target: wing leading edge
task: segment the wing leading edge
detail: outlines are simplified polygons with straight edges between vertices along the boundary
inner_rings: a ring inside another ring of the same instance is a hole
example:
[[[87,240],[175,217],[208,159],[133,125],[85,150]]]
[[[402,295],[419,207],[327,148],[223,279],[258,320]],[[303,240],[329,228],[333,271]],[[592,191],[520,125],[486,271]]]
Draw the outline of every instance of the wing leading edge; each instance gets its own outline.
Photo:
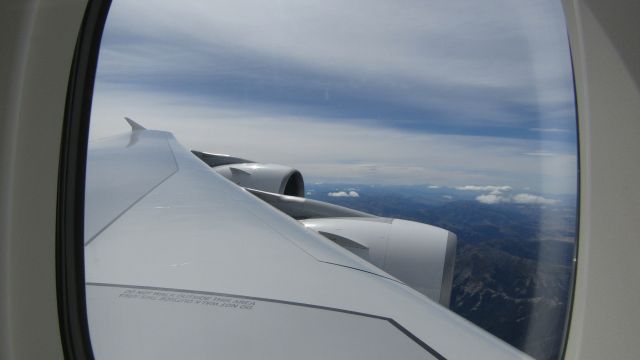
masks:
[[[97,358],[246,357],[277,358],[422,358],[451,359],[466,358],[519,359],[527,356],[454,314],[328,239],[314,233],[214,172],[191,153],[178,144],[170,133],[135,128],[131,134],[112,138],[90,145],[87,172],[87,198],[85,255],[87,290],[87,309],[93,348]]]

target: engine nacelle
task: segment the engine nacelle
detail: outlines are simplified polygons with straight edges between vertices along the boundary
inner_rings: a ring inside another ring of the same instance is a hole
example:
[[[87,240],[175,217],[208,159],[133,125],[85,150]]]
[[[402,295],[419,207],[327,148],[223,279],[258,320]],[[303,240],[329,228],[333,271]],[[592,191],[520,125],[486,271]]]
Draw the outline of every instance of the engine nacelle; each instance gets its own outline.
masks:
[[[245,163],[247,164],[242,164],[224,165],[213,168],[216,172],[233,182],[242,187],[261,190],[281,194],[295,196],[304,196],[304,182],[301,173],[297,170],[286,166],[275,164]]]
[[[457,238],[455,234],[441,228],[411,221],[385,218],[318,218],[301,221],[306,227],[315,231],[382,269],[404,283],[443,305],[448,307],[450,302]]]
[[[260,190],[268,192],[286,195],[304,197],[304,181],[301,173],[297,170],[287,166],[275,164],[265,164],[253,162],[249,160],[222,154],[216,154],[208,153],[192,150],[192,153],[208,165],[219,174],[231,181],[242,187]]]

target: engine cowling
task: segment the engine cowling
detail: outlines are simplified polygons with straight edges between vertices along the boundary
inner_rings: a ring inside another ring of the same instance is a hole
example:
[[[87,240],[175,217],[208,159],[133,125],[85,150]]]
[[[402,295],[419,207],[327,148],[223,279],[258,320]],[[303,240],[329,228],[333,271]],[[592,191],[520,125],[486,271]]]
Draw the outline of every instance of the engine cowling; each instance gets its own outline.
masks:
[[[304,182],[301,173],[297,170],[283,165],[273,164],[247,163],[249,164],[237,164],[220,166],[213,168],[217,173],[242,187],[261,190],[285,195],[298,196],[304,196]]]
[[[211,167],[214,171],[240,186],[246,188],[255,189],[278,194],[303,197],[304,195],[304,181],[301,173],[296,169],[287,166],[276,164],[266,164],[253,162],[249,160],[222,154],[213,154],[193,150],[192,153]]]
[[[302,220],[301,222],[308,228],[315,231],[375,265],[426,296],[448,307],[450,302],[457,239],[456,235],[446,230],[430,225],[405,220],[385,218],[366,218],[321,218]]]

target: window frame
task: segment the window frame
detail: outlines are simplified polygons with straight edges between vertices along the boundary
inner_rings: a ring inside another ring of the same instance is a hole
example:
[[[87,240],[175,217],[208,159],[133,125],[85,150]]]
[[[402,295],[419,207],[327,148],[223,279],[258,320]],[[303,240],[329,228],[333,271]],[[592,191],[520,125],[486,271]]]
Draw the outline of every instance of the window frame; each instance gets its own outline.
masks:
[[[86,6],[75,49],[68,83],[60,150],[60,160],[58,168],[58,185],[56,223],[56,286],[60,337],[65,359],[93,359],[86,308],[84,265],[84,199],[86,160],[89,132],[89,127],[95,77],[101,40],[111,0],[89,0]]]

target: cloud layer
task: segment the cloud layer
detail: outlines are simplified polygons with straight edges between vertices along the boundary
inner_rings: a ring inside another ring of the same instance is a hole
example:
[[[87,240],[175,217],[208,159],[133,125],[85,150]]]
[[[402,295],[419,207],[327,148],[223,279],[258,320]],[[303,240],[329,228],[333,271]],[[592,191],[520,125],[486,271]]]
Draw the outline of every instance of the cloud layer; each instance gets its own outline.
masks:
[[[568,47],[560,4],[553,0],[531,2],[522,0],[463,1],[409,1],[400,6],[389,1],[345,2],[334,0],[319,2],[284,0],[277,3],[251,0],[229,2],[209,1],[191,1],[189,6],[171,1],[155,1],[152,8],[140,1],[122,0],[112,6],[103,43],[98,81],[149,88],[160,88],[235,101],[247,100],[276,106],[281,112],[312,111],[367,120],[377,116],[387,126],[418,129],[428,127],[430,131],[480,131],[488,128],[505,136],[538,137],[540,133],[530,129],[574,127],[572,82]],[[545,136],[560,136],[556,132]]]
[[[102,96],[94,98],[90,137],[94,139],[130,130],[122,116],[128,116],[150,129],[159,129],[173,132],[179,141],[188,148],[217,153],[225,153],[265,163],[278,163],[295,167],[300,170],[307,181],[405,185],[424,184],[437,184],[454,187],[474,183],[494,184],[499,181],[518,188],[529,187],[541,192],[571,193],[575,185],[575,172],[567,171],[575,167],[575,155],[566,154],[548,158],[522,156],[523,150],[539,146],[539,142],[532,140],[516,140],[479,136],[410,133],[398,130],[369,127],[357,122],[339,124],[319,118],[291,116],[272,116],[250,106],[241,109],[212,102],[206,103],[183,96],[135,91],[119,88],[112,91],[102,90]]]
[[[232,154],[260,161],[288,164],[300,168],[308,180],[362,183],[448,185],[505,183],[542,192],[575,192],[576,163],[573,94],[568,48],[560,4],[554,0],[531,1],[517,0],[407,1],[401,6],[389,1],[345,2],[337,1],[191,1],[189,5],[163,0],[154,1],[154,6],[131,0],[121,0],[113,3],[103,40],[96,83],[91,132],[93,138],[128,130],[121,117],[130,116],[149,127],[173,131],[181,142],[191,148]],[[488,196],[503,190],[487,188]]]

